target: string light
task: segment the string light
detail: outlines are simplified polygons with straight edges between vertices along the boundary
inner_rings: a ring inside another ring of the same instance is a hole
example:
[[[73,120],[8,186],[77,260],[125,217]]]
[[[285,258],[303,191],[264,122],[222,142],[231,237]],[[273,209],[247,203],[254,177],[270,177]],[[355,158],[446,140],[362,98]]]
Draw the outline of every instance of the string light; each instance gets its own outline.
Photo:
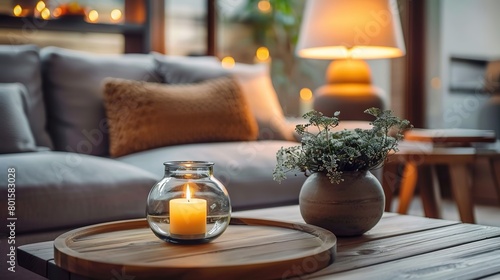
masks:
[[[22,15],[22,11],[23,11],[22,7],[20,5],[16,5],[13,9],[13,14],[18,17]]]
[[[99,16],[98,12],[95,10],[91,10],[88,14],[88,20],[91,22],[96,22],[98,20]]]
[[[233,68],[235,66],[235,62],[234,58],[230,56],[225,56],[221,61],[221,63],[222,67],[227,69],[229,68]]]
[[[47,8],[45,8],[40,12],[40,16],[45,20],[46,20],[50,19],[51,15],[51,13],[49,9]]]
[[[122,12],[118,9],[115,9],[111,11],[111,19],[115,21],[116,21],[120,20],[122,16]]]
[[[46,3],[45,5],[44,1],[39,1],[36,5],[36,10],[41,13],[46,7]]]
[[[261,12],[266,13],[270,12],[272,8],[270,3],[269,0],[262,0],[258,2],[258,8]]]
[[[54,9],[52,13],[52,15],[55,19],[56,18],[60,17],[62,13],[62,9],[59,7],[58,7]]]
[[[259,61],[265,61],[269,59],[270,54],[268,48],[264,47],[259,47],[256,52],[256,56]]]
[[[300,98],[305,101],[311,100],[313,95],[312,91],[308,88],[302,88],[300,91]]]

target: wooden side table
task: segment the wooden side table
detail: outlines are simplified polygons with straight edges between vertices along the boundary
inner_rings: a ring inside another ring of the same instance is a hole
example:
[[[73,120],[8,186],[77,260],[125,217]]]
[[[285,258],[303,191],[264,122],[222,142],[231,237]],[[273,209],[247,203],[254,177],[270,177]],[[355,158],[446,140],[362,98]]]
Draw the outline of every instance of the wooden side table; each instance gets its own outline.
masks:
[[[400,202],[397,212],[403,214],[407,213],[411,201],[418,181],[419,182],[421,197],[426,217],[441,218],[441,196],[436,174],[436,165],[442,164],[446,166],[450,175],[452,192],[462,221],[468,223],[475,223],[473,208],[472,187],[473,175],[470,170],[469,165],[473,164],[478,156],[476,148],[472,147],[472,143],[485,142],[496,142],[495,133],[491,131],[487,131],[463,129],[456,129],[430,130],[416,129],[407,133],[398,153],[390,155],[388,163],[384,169],[384,178],[383,183],[386,196],[386,210],[390,212],[393,192],[400,184]],[[399,173],[398,166],[404,166],[400,183],[398,179]],[[491,156],[498,153],[493,152],[485,156]],[[497,187],[500,197],[500,189],[497,182]],[[500,174],[496,179],[500,181]]]
[[[492,179],[493,183],[497,196],[497,200],[500,205],[500,142],[498,142],[492,147],[476,147],[476,159],[486,158],[488,161],[490,169],[492,173]]]

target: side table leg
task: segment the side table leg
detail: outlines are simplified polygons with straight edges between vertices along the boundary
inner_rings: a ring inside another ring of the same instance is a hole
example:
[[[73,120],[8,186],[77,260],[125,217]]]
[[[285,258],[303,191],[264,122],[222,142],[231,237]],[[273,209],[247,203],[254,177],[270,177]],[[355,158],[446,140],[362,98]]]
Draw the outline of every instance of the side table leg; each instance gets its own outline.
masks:
[[[383,166],[382,179],[382,185],[385,196],[385,211],[389,212],[392,211],[392,203],[394,191],[396,190],[399,180],[399,174],[398,172],[399,168],[399,164],[386,164]]]
[[[470,176],[470,170],[468,169],[466,164],[451,164],[449,167],[453,194],[459,211],[460,217],[462,222],[467,223],[475,223],[472,199],[472,194]]]
[[[416,186],[417,180],[418,175],[417,166],[414,162],[408,161],[405,165],[401,183],[400,194],[400,199],[398,209],[398,213],[402,214],[406,214],[412,199],[413,199],[414,191]]]
[[[492,177],[497,194],[498,203],[500,204],[500,160],[496,160],[492,158],[490,160],[489,158],[491,173],[492,171]]]
[[[441,203],[442,199],[439,185],[435,171],[435,166],[429,165],[423,165],[419,167],[419,180],[420,194],[425,214],[426,217],[439,219],[442,218]]]

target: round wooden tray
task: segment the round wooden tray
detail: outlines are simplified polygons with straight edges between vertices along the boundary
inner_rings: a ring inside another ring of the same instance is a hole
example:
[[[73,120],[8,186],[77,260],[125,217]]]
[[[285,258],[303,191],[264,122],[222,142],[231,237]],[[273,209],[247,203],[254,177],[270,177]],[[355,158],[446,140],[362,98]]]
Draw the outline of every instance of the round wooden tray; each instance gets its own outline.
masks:
[[[305,224],[256,219],[233,217],[227,230],[218,238],[210,243],[195,245],[179,245],[167,243],[157,238],[150,229],[145,219],[122,221],[100,224],[73,230],[59,236],[54,242],[55,264],[71,272],[95,279],[114,279],[119,276],[128,279],[208,279],[216,278],[221,279],[237,278],[242,279],[280,279],[315,272],[331,264],[335,258],[337,242],[335,235],[325,229]]]

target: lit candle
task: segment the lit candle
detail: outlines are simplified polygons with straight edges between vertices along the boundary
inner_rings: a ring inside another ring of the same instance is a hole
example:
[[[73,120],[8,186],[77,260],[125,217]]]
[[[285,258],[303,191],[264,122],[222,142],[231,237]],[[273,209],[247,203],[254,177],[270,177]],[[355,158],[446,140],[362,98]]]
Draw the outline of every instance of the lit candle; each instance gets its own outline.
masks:
[[[174,237],[198,237],[201,235],[205,236],[206,230],[206,224],[207,208],[206,200],[204,199],[191,198],[191,194],[189,186],[188,184],[186,187],[186,198],[171,199],[169,203],[170,211],[170,234]]]

